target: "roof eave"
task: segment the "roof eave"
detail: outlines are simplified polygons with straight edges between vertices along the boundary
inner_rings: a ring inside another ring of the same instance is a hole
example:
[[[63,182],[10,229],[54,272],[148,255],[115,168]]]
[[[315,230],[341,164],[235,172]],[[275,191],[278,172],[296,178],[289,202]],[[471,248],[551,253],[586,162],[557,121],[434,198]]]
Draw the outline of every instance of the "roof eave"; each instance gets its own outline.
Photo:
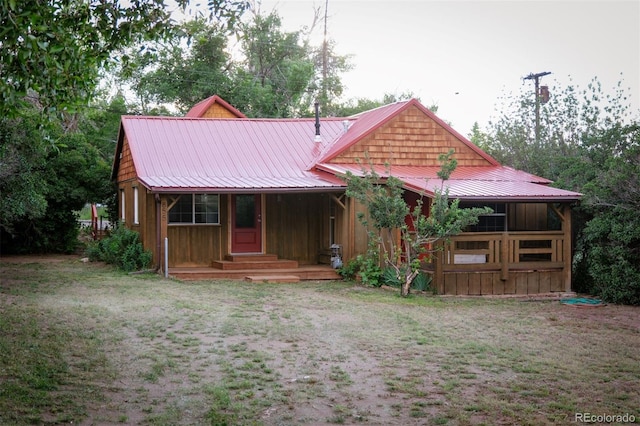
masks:
[[[226,188],[204,187],[150,187],[149,190],[153,193],[167,194],[170,193],[212,193],[216,194],[249,193],[310,193],[333,192],[341,192],[345,190],[346,186],[311,187],[263,188]]]

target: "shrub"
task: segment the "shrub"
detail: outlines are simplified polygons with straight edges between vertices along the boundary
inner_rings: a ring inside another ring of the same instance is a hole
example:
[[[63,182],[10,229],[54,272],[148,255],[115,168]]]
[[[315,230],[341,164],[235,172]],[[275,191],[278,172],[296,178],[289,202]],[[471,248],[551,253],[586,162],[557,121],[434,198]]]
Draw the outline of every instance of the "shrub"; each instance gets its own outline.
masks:
[[[382,282],[386,285],[394,287],[400,287],[402,283],[395,269],[391,267],[385,267],[382,272]]]
[[[431,290],[431,286],[432,278],[430,275],[423,273],[425,272],[420,272],[413,280],[411,288],[420,291],[427,291]]]
[[[353,280],[359,277],[359,278],[363,284],[371,285],[375,287],[380,287],[383,283],[382,276],[383,272],[375,259],[369,256],[359,255],[356,258],[351,260],[338,270],[338,272],[343,278]]]
[[[387,267],[382,271],[381,280],[383,284],[394,287],[398,287],[398,288],[402,285],[403,281],[402,282],[403,277],[399,277],[395,269],[391,267]],[[411,288],[418,291],[428,291],[432,288],[430,286],[432,281],[431,276],[420,271],[411,284]]]
[[[140,240],[138,233],[123,226],[117,226],[107,237],[100,240],[89,245],[87,251],[90,260],[95,261],[102,261],[114,265],[123,270],[128,272],[147,268],[150,264],[152,260],[152,253],[144,248]]]
[[[345,279],[350,280],[355,280],[358,271],[360,267],[360,265],[357,259],[351,259],[336,271]]]

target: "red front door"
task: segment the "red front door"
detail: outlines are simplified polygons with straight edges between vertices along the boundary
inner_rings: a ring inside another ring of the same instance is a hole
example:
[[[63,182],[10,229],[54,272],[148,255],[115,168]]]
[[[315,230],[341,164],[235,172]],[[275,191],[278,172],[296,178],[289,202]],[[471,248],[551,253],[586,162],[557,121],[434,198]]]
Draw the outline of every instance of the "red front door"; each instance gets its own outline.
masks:
[[[261,196],[258,194],[239,194],[237,195],[232,195],[232,228],[231,245],[232,253],[262,253],[261,202]]]

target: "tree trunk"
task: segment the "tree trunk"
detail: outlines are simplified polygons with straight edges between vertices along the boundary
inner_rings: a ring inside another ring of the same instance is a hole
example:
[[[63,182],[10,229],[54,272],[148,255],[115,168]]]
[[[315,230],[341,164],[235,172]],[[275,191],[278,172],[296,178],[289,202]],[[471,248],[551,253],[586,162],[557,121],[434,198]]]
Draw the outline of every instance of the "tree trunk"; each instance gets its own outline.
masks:
[[[416,276],[417,276],[419,271],[415,270],[417,271],[413,271],[405,276],[405,281],[401,286],[401,296],[403,297],[407,297],[410,293],[410,288],[411,284]]]
[[[411,281],[407,278],[401,287],[401,296],[403,297],[407,297],[410,293],[410,289]]]

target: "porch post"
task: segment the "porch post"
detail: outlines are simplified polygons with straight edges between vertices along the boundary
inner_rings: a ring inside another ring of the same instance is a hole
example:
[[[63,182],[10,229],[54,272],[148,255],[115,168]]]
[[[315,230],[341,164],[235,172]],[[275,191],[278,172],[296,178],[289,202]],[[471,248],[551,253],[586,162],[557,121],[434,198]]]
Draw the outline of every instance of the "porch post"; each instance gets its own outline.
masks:
[[[168,210],[167,196],[161,195],[160,218],[160,230],[159,234],[161,243],[160,246],[161,247],[159,255],[159,263],[161,266],[162,271],[166,274],[168,271],[168,264],[164,264],[165,254],[166,249],[164,242],[167,237]]]
[[[565,287],[565,292],[571,292],[572,268],[572,226],[571,207],[568,203],[564,205],[563,212],[563,219],[562,223],[564,234],[563,255],[564,261],[563,276]]]
[[[344,259],[352,259],[355,254],[355,230],[356,222],[355,199],[351,198],[347,198],[345,202],[347,209],[345,209],[346,215],[343,221],[343,234],[345,238],[345,242],[343,248],[343,253]]]
[[[500,246],[501,274],[500,279],[503,281],[508,281],[509,277],[509,265],[510,259],[509,244],[510,244],[508,232],[506,231],[502,233]]]

